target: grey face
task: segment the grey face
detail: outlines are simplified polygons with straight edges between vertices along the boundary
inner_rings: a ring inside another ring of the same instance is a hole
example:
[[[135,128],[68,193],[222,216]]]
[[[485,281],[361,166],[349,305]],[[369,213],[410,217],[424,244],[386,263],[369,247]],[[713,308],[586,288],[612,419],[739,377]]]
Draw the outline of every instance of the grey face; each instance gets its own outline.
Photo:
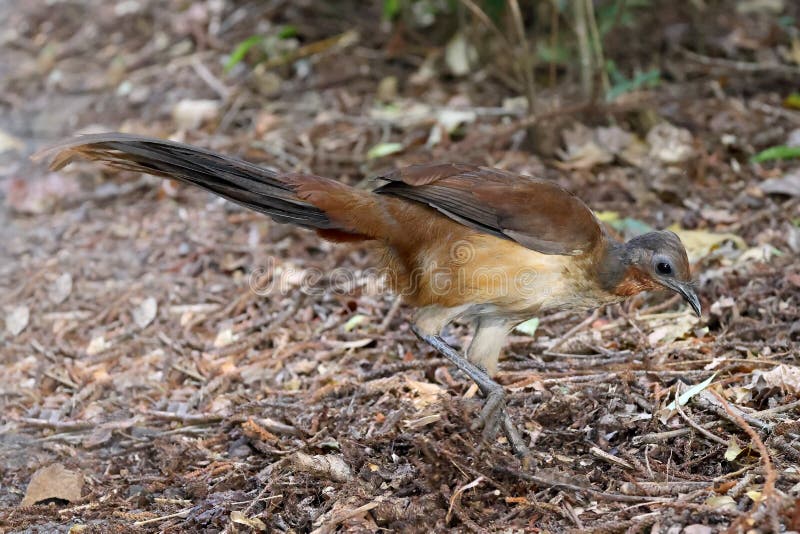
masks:
[[[660,231],[645,234],[632,239],[628,243],[630,263],[649,275],[654,283],[680,294],[698,316],[701,316],[701,305],[692,283],[690,266],[685,248],[676,234],[668,231]]]

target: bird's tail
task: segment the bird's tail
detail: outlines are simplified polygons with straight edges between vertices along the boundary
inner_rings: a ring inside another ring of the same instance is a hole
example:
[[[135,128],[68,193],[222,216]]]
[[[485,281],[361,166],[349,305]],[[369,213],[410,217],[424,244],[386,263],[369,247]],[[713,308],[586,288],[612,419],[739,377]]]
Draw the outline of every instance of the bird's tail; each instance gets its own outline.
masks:
[[[368,191],[356,189],[334,180],[307,174],[283,174],[234,158],[182,143],[123,133],[108,133],[81,136],[61,142],[34,155],[34,159],[49,159],[51,169],[59,169],[78,157],[101,162],[113,167],[174,179],[197,186],[246,207],[266,214],[281,223],[290,223],[316,230],[324,237],[336,240],[353,240],[378,238],[373,228],[380,227],[381,210],[379,197]]]

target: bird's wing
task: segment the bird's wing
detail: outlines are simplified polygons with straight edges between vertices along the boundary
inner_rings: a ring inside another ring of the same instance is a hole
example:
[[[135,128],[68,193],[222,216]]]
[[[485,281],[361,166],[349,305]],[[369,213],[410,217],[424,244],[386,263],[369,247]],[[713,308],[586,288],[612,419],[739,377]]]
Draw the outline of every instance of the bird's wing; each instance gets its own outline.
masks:
[[[545,254],[576,255],[592,252],[603,240],[603,230],[591,210],[578,198],[553,182],[477,166],[458,164],[413,165],[378,178],[386,182],[374,192],[415,201],[429,205],[457,222],[489,234],[512,240],[528,248]]]

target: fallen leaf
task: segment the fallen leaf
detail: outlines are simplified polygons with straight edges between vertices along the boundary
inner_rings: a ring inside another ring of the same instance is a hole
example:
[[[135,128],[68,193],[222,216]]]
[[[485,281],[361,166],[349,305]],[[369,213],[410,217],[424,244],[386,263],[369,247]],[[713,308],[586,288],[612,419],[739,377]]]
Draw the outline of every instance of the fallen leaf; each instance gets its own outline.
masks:
[[[613,153],[608,149],[602,146],[595,138],[594,132],[580,123],[576,123],[572,128],[563,131],[564,150],[560,149],[556,152],[564,163],[558,166],[567,169],[590,169],[598,164],[609,163],[614,159]]]
[[[757,261],[767,263],[769,263],[772,258],[783,254],[779,249],[769,244],[766,244],[748,249],[736,258],[736,263],[744,263],[750,261]]]
[[[63,273],[48,287],[48,297],[53,303],[58,304],[64,302],[71,293],[73,285],[73,280],[70,273]]]
[[[687,254],[691,263],[695,263],[709,254],[718,248],[727,241],[733,243],[736,248],[744,250],[747,246],[746,242],[740,237],[731,233],[714,233],[701,230],[686,230],[673,226],[668,229],[677,234],[687,251]]]
[[[376,95],[377,100],[384,103],[388,103],[394,101],[398,95],[398,78],[395,76],[387,76],[382,78],[377,86]]]
[[[755,371],[750,385],[745,387],[759,391],[765,388],[778,388],[785,392],[800,393],[800,367],[781,364],[768,371]]]
[[[667,122],[662,122],[651,128],[646,137],[646,141],[650,146],[649,152],[650,156],[666,164],[674,164],[684,162],[693,156],[694,152],[692,144],[693,141],[691,133],[685,129],[677,127]]]
[[[418,419],[410,420],[404,420],[403,423],[407,429],[414,430],[424,427],[439,421],[441,418],[441,414],[438,413],[425,416]]]
[[[718,374],[715,372],[705,380],[689,388],[682,393],[666,407],[669,410],[676,410],[676,400],[683,407],[690,399],[704,390],[709,386],[716,376]]]
[[[469,74],[478,57],[477,51],[475,47],[469,43],[463,33],[457,32],[452,38],[445,47],[445,62],[452,74],[456,76],[463,76]]]
[[[402,143],[392,142],[385,143],[380,143],[372,147],[366,154],[367,159],[377,159],[389,155],[401,152],[403,151],[405,147]]]
[[[684,337],[698,324],[699,320],[688,308],[684,312],[676,316],[672,313],[663,314],[659,314],[652,316],[648,316],[648,324],[654,329],[648,336],[648,342],[653,346],[660,344],[667,344]]]
[[[249,518],[239,511],[231,511],[230,518],[233,523],[241,524],[251,528],[257,531],[263,532],[267,530],[267,527],[264,522],[260,519],[256,517]]]
[[[18,306],[10,309],[7,313],[5,319],[5,325],[7,332],[13,336],[17,336],[25,329],[28,324],[30,316],[30,312],[28,306]]]
[[[80,501],[84,482],[83,477],[80,473],[67,470],[60,462],[40,469],[33,474],[20,506],[29,506],[52,499],[58,499],[70,502]]]
[[[721,496],[713,496],[709,498],[704,503],[714,509],[736,510],[736,501],[732,497],[725,495]]]
[[[725,460],[731,462],[739,456],[743,450],[739,444],[735,436],[731,436],[727,449],[724,455]]]
[[[710,313],[714,315],[721,316],[723,315],[723,310],[730,309],[735,307],[736,301],[731,297],[723,297],[713,303],[710,308]]]
[[[359,326],[367,322],[368,318],[367,316],[360,314],[356,314],[349,319],[344,325],[343,328],[345,332],[349,332],[353,330]]]
[[[534,317],[516,326],[514,330],[523,334],[533,337],[538,327],[540,322],[539,318]]]
[[[712,528],[706,525],[700,524],[692,524],[688,525],[681,530],[681,534],[712,534],[713,532]]]
[[[754,490],[750,490],[745,493],[748,497],[756,503],[758,503],[765,499],[762,492]]]
[[[421,409],[427,406],[438,402],[440,395],[445,391],[442,387],[434,383],[418,381],[410,379],[406,379],[405,385],[413,392],[417,394],[412,401],[412,403],[417,409]]]
[[[21,140],[14,136],[0,129],[0,153],[13,150],[17,152],[21,152],[25,149],[25,144]]]
[[[230,344],[237,339],[230,328],[227,328],[220,331],[217,335],[213,343],[215,348],[220,348]]]
[[[139,305],[133,308],[132,315],[135,323],[140,329],[144,329],[146,327],[155,319],[157,312],[157,300],[153,297],[148,297],[142,301]]]
[[[294,466],[299,470],[321,478],[329,479],[338,482],[346,482],[352,479],[352,470],[341,455],[310,455],[297,451],[290,458]]]
[[[110,348],[111,344],[106,341],[103,335],[95,337],[91,339],[86,349],[86,353],[91,356],[102,352]]]
[[[182,129],[192,130],[197,128],[207,121],[214,119],[218,116],[220,109],[220,101],[200,99],[195,100],[191,99],[185,99],[178,102],[172,110],[172,117],[178,127]]]
[[[792,196],[800,196],[800,167],[784,174],[781,178],[772,178],[764,181],[758,186],[761,191],[766,194],[774,194]]]
[[[468,124],[474,122],[477,118],[477,114],[471,110],[449,109],[443,109],[437,112],[437,123],[449,133],[453,132],[459,127],[464,124]]]

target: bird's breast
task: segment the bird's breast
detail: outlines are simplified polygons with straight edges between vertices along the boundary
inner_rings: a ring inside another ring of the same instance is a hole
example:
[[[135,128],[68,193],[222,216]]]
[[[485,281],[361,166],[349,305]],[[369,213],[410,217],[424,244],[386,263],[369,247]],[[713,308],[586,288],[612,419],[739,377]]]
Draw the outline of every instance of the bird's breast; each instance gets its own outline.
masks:
[[[448,307],[470,305],[473,312],[479,315],[487,314],[526,318],[537,313],[556,310],[593,308],[616,298],[601,289],[588,271],[589,261],[587,257],[544,254],[528,249],[514,242],[459,227],[458,231],[444,239],[438,239],[416,249],[412,255],[397,262],[406,266],[403,280],[405,285],[396,289],[412,304],[420,306],[433,305]]]

